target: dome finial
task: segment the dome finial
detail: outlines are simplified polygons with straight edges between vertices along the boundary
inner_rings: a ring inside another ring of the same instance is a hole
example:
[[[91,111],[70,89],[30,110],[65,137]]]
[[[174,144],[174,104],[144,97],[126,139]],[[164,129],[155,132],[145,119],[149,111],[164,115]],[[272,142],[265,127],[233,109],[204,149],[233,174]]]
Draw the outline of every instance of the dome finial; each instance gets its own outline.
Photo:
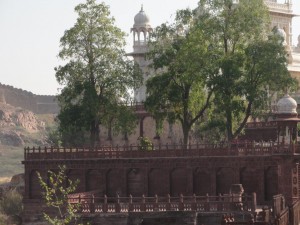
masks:
[[[143,9],[143,4],[141,4],[141,8],[140,12],[141,12],[145,11]]]

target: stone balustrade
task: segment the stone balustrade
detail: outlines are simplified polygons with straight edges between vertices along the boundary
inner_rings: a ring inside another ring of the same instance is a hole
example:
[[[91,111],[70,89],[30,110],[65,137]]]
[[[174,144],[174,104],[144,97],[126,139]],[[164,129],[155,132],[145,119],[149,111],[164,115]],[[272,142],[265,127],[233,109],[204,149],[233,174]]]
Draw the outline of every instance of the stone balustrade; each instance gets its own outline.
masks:
[[[192,157],[215,156],[259,156],[282,155],[291,155],[299,152],[300,149],[298,145],[291,144],[279,145],[274,142],[237,142],[229,144],[219,144],[213,145],[201,144],[197,144],[185,146],[181,145],[161,145],[149,147],[145,151],[145,147],[137,145],[135,146],[131,145],[127,146],[100,146],[96,148],[61,148],[47,147],[43,148],[39,147],[27,148],[24,149],[24,160],[39,160],[44,159],[51,160],[60,159],[58,160],[71,159],[86,159],[90,158],[99,159],[133,158],[149,158],[182,157]]]
[[[185,196],[181,195],[177,197],[172,197],[169,195],[165,197],[145,197],[144,195],[141,197],[134,197],[130,195],[129,197],[106,197],[108,196],[100,197],[95,197],[93,194],[81,193],[69,195],[69,203],[74,204],[79,204],[78,213],[117,213],[124,212],[122,213],[131,212],[155,212],[178,211],[187,211],[210,212],[221,212],[238,211],[255,212],[256,206],[256,195],[254,192],[251,196],[243,195],[238,202],[233,195],[205,196]]]
[[[292,12],[292,4],[279,4],[276,2],[266,1],[267,6],[268,6],[271,11],[274,10],[278,11],[277,10],[288,12]]]

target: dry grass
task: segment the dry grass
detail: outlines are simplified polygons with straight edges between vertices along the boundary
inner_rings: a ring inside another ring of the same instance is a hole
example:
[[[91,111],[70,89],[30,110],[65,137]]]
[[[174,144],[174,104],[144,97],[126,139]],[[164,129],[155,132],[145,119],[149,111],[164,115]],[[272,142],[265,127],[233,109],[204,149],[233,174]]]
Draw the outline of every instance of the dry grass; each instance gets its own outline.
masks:
[[[23,147],[19,147],[5,146],[1,145],[0,148],[1,155],[0,158],[0,179],[5,181],[6,178],[6,180],[16,174],[23,173],[24,173],[24,167],[21,161],[24,160],[24,152]]]

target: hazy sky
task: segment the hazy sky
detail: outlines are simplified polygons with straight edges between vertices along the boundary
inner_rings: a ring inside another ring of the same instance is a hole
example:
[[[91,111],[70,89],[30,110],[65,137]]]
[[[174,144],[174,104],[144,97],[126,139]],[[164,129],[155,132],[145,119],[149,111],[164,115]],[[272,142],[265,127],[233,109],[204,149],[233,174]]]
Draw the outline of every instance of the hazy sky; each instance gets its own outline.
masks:
[[[0,83],[9,85],[33,92],[35,94],[57,94],[59,86],[55,79],[54,67],[62,63],[56,58],[59,51],[59,40],[63,35],[64,31],[72,27],[76,20],[77,16],[74,11],[74,7],[85,0],[0,0],[0,26],[1,30],[0,41]],[[196,8],[198,0],[105,0],[104,2],[110,6],[111,14],[115,17],[117,26],[130,35],[128,38],[127,51],[131,51],[132,47],[130,29],[133,25],[134,16],[138,13],[143,3],[145,12],[150,16],[152,28],[166,21],[172,20],[176,10],[188,7]],[[295,18],[293,22],[293,45],[297,44],[297,38],[300,33],[300,18]],[[294,13],[300,14],[300,0],[294,0],[293,5]]]

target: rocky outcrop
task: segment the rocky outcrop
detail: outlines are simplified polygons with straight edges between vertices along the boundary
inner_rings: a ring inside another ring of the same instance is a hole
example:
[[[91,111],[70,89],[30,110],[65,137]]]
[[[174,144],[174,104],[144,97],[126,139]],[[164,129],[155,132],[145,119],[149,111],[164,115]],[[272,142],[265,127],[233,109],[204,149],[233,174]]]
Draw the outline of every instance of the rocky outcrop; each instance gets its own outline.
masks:
[[[10,104],[0,103],[0,144],[9,146],[20,147],[27,145],[43,145],[47,143],[42,139],[46,138],[42,137],[45,132],[45,122],[41,121],[33,112],[20,108],[11,106]]]

